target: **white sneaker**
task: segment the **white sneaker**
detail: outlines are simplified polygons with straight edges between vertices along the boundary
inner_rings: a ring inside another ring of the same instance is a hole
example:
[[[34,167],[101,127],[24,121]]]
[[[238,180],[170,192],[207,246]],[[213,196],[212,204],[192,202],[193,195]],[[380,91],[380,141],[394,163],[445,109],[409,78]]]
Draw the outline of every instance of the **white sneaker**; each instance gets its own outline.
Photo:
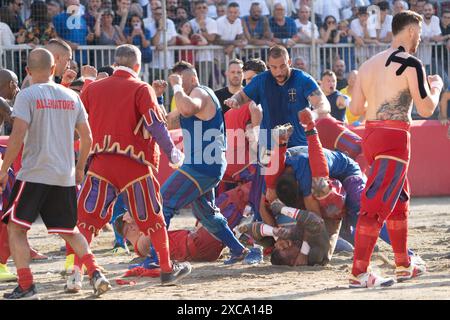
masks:
[[[395,270],[396,278],[398,282],[402,282],[422,275],[426,272],[426,267],[423,263],[423,265],[419,265],[413,262],[412,258],[411,261],[410,266],[406,268],[406,267],[401,266],[396,268]]]
[[[83,275],[79,268],[78,267],[74,267],[73,273],[69,275],[66,282],[65,288],[65,292],[70,293],[77,293],[81,291],[82,287]]]
[[[367,272],[361,274],[357,276],[351,275],[351,276],[349,280],[349,287],[352,288],[369,288],[386,287],[391,286],[395,283],[394,279],[390,278],[384,278],[372,272]]]

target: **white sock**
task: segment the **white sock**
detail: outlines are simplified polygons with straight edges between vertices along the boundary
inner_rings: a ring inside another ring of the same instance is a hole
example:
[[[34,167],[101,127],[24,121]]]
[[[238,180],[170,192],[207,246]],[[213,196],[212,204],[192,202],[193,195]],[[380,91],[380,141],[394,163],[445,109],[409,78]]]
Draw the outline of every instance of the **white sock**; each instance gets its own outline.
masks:
[[[283,207],[281,210],[281,214],[282,214],[291,218],[295,220],[297,220],[298,215],[299,213],[299,209],[294,208],[290,207]]]

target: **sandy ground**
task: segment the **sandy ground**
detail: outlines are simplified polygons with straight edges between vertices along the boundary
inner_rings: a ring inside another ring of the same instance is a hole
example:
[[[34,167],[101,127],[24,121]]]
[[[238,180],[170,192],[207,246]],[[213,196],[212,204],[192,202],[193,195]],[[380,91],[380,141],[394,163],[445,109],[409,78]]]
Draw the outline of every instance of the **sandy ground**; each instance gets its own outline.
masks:
[[[450,299],[450,198],[413,198],[411,209],[409,246],[418,253],[426,261],[429,272],[420,278],[408,282],[396,284],[390,288],[370,290],[362,289],[348,289],[347,280],[351,267],[352,257],[349,253],[335,255],[330,265],[323,267],[276,267],[271,265],[267,256],[263,264],[249,267],[241,264],[225,266],[222,259],[214,263],[194,263],[192,274],[181,281],[180,285],[169,287],[160,287],[158,278],[134,278],[137,282],[135,286],[125,285],[117,285],[114,280],[120,278],[125,271],[133,255],[111,256],[110,251],[112,246],[113,232],[105,232],[95,239],[92,247],[98,261],[107,271],[106,275],[111,281],[113,289],[99,299],[222,299],[332,299],[373,299],[377,300],[410,299]],[[64,253],[60,251],[63,241],[57,236],[47,234],[42,223],[36,223],[29,234],[31,244],[41,252],[50,256],[50,260],[43,262],[33,262],[32,267],[41,299],[61,300],[78,299],[94,299],[89,282],[85,279],[82,293],[75,295],[63,294],[64,279],[60,274],[64,264]],[[171,228],[187,228],[193,226],[194,220],[188,211],[174,219]],[[374,257],[371,264],[385,275],[393,275],[393,268],[378,258]],[[392,261],[393,255],[390,248],[379,241],[381,252]],[[16,284],[12,283],[0,283],[0,294],[11,291]],[[8,261],[9,268],[15,273],[14,263]]]

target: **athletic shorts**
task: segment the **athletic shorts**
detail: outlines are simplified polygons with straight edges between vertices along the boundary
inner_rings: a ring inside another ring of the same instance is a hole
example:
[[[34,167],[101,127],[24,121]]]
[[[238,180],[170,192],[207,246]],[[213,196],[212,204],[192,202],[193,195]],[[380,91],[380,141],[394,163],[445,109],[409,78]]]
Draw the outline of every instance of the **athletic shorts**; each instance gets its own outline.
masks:
[[[1,219],[6,223],[10,220],[26,229],[30,229],[31,225],[37,218],[40,215],[47,228],[49,233],[64,233],[73,234],[77,221],[77,211],[76,186],[69,187],[57,186],[21,181],[16,179],[10,198],[8,207]]]

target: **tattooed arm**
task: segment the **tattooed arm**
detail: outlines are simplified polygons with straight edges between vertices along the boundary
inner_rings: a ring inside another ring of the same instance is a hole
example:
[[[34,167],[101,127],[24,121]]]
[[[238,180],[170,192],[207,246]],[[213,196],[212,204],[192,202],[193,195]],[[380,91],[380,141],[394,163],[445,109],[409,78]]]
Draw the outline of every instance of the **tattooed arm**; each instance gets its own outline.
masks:
[[[181,127],[180,122],[180,114],[178,110],[175,110],[166,115],[167,122],[167,126],[169,131],[170,130],[179,129]]]
[[[323,114],[327,114],[331,112],[331,108],[328,100],[319,87],[318,89],[313,92],[309,95],[308,99],[313,108],[319,115],[319,116]]]

